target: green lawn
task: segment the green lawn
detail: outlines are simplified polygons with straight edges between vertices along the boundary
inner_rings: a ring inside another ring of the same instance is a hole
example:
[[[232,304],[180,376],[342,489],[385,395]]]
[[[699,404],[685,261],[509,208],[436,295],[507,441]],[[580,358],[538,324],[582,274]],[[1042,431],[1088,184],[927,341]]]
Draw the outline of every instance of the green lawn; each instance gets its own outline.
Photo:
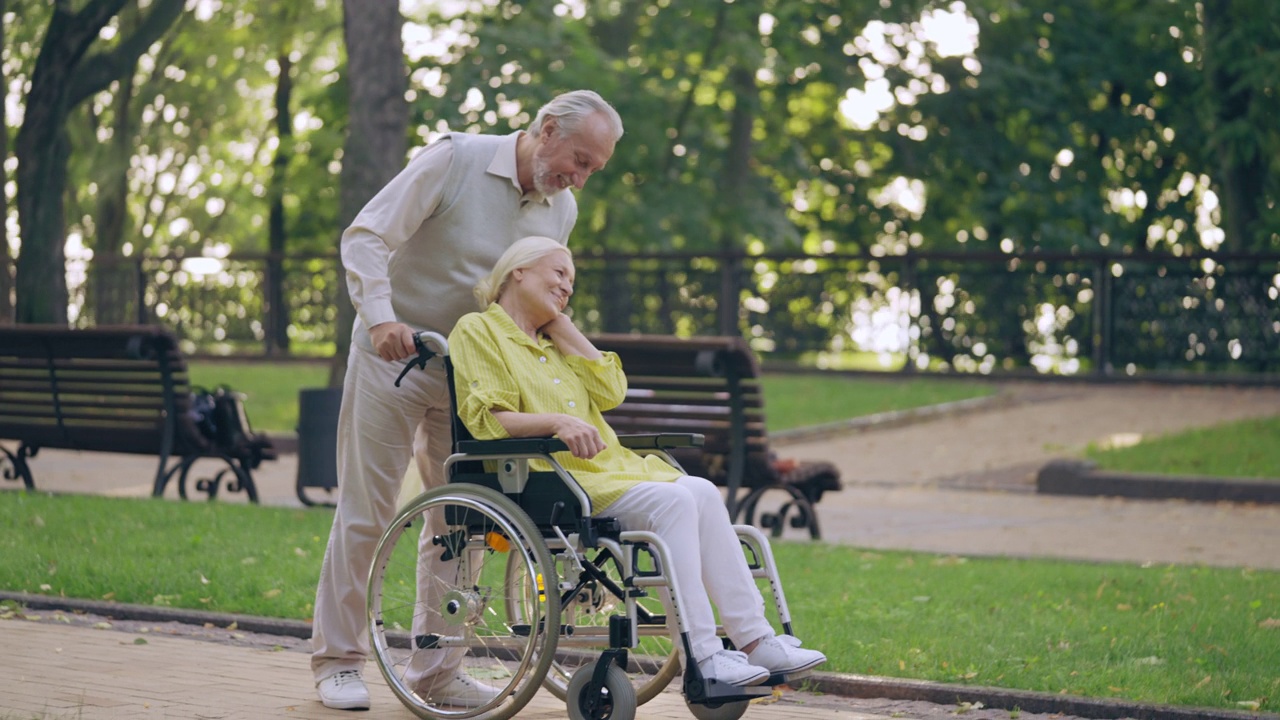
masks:
[[[189,377],[192,385],[208,388],[225,385],[246,395],[245,408],[251,424],[256,431],[295,431],[298,419],[298,403],[299,389],[327,387],[329,370],[328,362],[272,361],[230,361],[200,360],[189,363]]]
[[[1129,447],[1106,449],[1094,446],[1087,449],[1086,456],[1104,468],[1119,471],[1203,476],[1280,479],[1280,416],[1240,421],[1158,437],[1145,438],[1137,444]]]
[[[774,431],[828,423],[885,412],[909,409],[992,395],[997,387],[987,382],[916,377],[874,377],[833,374],[765,374],[762,379],[765,398],[765,412],[769,431]]]
[[[1280,699],[1280,573],[1239,569],[964,558],[905,552],[869,552],[818,543],[777,543],[775,547],[797,633],[830,656],[828,670],[1185,705],[1275,710]],[[0,491],[0,589],[296,619],[308,618],[331,517],[330,510],[78,496],[51,496]]]

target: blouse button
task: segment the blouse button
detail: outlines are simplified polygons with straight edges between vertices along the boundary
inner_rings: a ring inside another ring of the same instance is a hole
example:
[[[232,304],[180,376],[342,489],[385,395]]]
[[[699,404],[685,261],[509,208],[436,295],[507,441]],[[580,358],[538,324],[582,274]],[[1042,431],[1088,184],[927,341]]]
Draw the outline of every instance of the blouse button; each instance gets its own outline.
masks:
[[[561,382],[562,381],[558,378],[556,378],[553,380],[554,384],[560,384]]]
[[[572,400],[568,402],[568,406],[572,408],[576,407],[576,405],[575,401],[572,401]]]
[[[547,362],[547,358],[544,356],[543,356],[539,358],[540,362],[545,363]]]

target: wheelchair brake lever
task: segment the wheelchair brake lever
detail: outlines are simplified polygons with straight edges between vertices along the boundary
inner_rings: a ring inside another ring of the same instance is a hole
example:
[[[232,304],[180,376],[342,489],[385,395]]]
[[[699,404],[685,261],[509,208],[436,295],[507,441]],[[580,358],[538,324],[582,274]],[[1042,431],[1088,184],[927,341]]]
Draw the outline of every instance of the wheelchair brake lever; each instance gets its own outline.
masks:
[[[427,347],[420,336],[420,333],[413,333],[413,339],[415,348],[417,355],[407,361],[404,367],[397,377],[394,384],[397,388],[401,386],[401,382],[411,369],[415,367],[419,369],[424,369],[427,362],[437,354],[435,351]]]

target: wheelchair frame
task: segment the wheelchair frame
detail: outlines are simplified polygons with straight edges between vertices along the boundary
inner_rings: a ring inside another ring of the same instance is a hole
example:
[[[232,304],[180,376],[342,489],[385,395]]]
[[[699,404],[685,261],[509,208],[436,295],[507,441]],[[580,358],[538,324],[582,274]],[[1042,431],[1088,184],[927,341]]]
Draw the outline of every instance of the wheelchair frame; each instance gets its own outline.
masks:
[[[448,483],[419,495],[397,514],[378,543],[368,583],[367,608],[373,653],[387,684],[404,705],[420,718],[508,718],[521,711],[542,685],[567,703],[570,719],[632,720],[636,708],[662,691],[678,671],[679,661],[674,649],[662,657],[628,655],[630,651],[653,638],[669,638],[673,626],[688,658],[690,643],[681,610],[686,592],[666,572],[673,551],[657,535],[646,531],[623,531],[614,519],[594,516],[586,491],[551,455],[568,449],[555,437],[475,441],[457,417],[453,372],[445,339],[434,332],[415,335],[418,353],[399,376],[439,355],[446,366],[453,414],[453,452],[444,465]],[[687,663],[681,687],[691,712],[701,720],[735,720],[745,712],[749,700],[768,695],[788,677],[776,675],[756,687],[737,687],[704,678],[695,663]],[[461,659],[460,670],[485,683],[502,686],[497,697],[453,704],[414,683],[441,660],[440,652]],[[754,526],[734,525],[753,578],[766,580],[783,633],[792,634],[791,620],[768,540]],[[635,435],[619,437],[624,445],[644,454],[656,454],[683,472],[667,449],[700,445],[701,435]],[[429,571],[423,558],[438,553],[440,563],[456,563],[451,575]],[[547,462],[551,472],[530,471],[530,459]],[[432,522],[431,535],[414,533],[428,515]],[[580,612],[595,624],[570,623]],[[649,591],[657,591],[662,605],[655,605]],[[497,470],[480,469],[487,462]]]

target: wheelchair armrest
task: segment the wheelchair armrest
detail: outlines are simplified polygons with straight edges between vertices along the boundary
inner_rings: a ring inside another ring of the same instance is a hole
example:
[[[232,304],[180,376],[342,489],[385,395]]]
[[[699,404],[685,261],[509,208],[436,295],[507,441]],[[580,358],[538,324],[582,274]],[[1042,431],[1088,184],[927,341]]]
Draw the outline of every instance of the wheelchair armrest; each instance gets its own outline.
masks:
[[[512,438],[497,440],[474,440],[458,441],[456,448],[458,453],[474,455],[511,455],[516,456],[542,454],[548,455],[555,452],[568,451],[567,445],[560,438]]]
[[[702,447],[705,439],[703,434],[689,433],[661,433],[657,434],[631,434],[617,436],[623,447],[631,449],[665,449],[695,447]]]

